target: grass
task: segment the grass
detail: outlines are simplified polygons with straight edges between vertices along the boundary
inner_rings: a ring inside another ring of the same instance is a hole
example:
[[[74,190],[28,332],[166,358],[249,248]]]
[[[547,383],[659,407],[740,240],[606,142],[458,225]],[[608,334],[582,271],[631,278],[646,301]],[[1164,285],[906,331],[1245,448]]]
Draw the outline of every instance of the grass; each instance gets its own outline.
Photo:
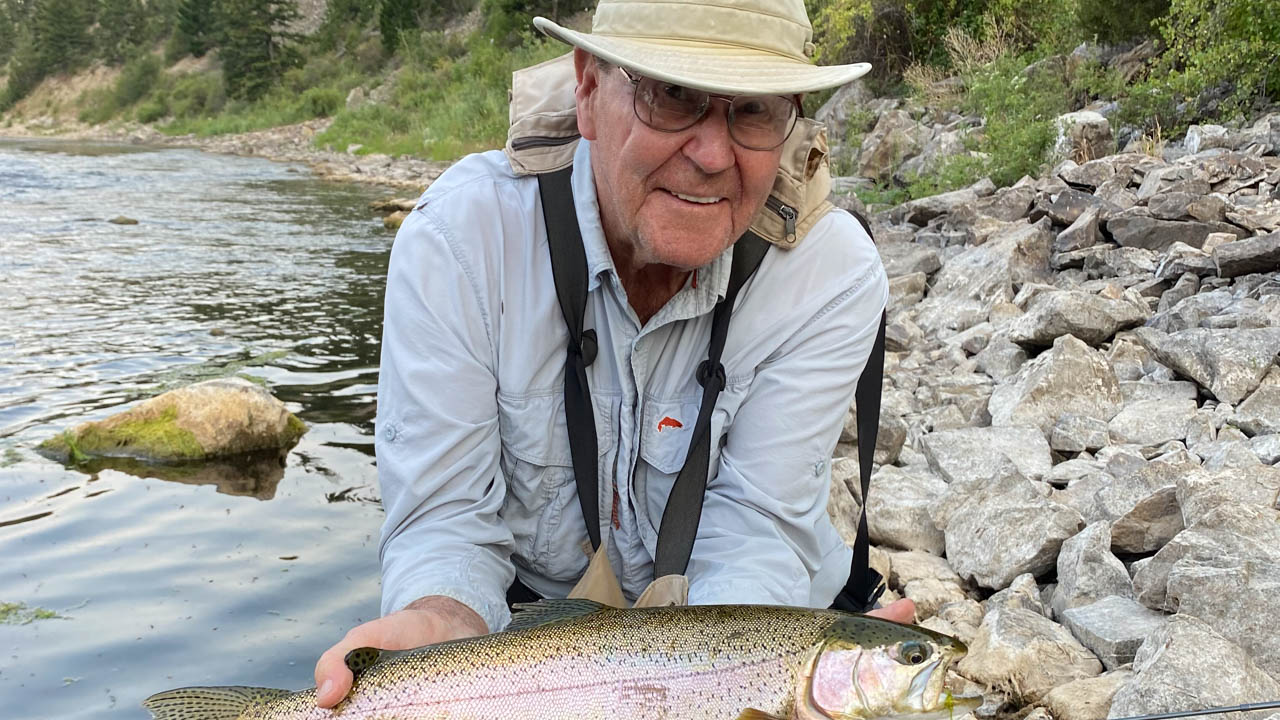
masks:
[[[53,611],[37,607],[29,609],[24,603],[16,603],[0,602],[0,625],[22,625],[29,624],[37,620],[60,619],[65,618]]]
[[[461,48],[439,41],[438,34],[424,33],[416,44],[406,44],[404,63],[396,76],[394,92],[388,105],[366,105],[355,110],[338,112],[331,126],[317,137],[317,144],[343,150],[353,144],[363,145],[359,152],[422,156],[434,160],[453,160],[465,154],[503,146],[508,124],[508,93],[512,71],[564,54],[564,46],[552,40],[530,37],[516,49],[503,48],[476,34]]]
[[[0,468],[8,467],[17,464],[23,460],[23,455],[13,448],[6,448],[2,456],[0,456]]]

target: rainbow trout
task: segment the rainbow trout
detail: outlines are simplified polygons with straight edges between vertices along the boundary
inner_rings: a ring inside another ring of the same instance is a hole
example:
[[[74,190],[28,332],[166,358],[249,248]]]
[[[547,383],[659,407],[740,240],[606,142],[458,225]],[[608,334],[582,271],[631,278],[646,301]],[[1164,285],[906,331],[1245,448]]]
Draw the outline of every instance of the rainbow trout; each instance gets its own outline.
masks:
[[[967,651],[960,641],[926,629],[838,611],[766,606],[709,606],[619,609],[584,600],[545,600],[525,606],[506,631],[392,654],[362,647],[346,657],[356,676],[352,692],[332,711],[314,706],[315,689],[297,692],[247,687],[182,688],[153,695],[142,703],[159,720],[417,720],[772,720],[863,720],[897,718],[949,720],[978,705],[978,699],[953,698],[943,687],[946,670]]]

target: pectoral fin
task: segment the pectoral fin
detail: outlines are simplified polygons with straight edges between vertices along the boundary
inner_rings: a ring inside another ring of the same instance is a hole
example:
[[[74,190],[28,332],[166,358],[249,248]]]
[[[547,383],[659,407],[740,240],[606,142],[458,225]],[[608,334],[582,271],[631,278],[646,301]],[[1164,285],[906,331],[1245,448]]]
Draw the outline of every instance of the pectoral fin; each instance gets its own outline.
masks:
[[[785,720],[784,718],[753,708],[747,708],[738,716],[737,720]]]

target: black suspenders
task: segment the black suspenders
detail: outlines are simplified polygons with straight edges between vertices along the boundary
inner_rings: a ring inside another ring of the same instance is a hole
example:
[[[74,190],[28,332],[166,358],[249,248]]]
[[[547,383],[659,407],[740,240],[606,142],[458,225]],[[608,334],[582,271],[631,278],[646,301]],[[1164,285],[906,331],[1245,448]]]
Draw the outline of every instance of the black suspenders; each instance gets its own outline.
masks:
[[[571,167],[538,176],[557,297],[570,335],[565,364],[565,410],[578,495],[592,547],[598,549],[601,543],[599,514],[598,447],[586,369],[595,359],[598,349],[595,330],[582,328],[588,285],[586,259],[571,192]],[[749,231],[735,243],[729,284],[725,296],[714,309],[708,357],[698,368],[697,378],[704,391],[686,460],[670,492],[659,529],[655,562],[655,578],[670,574],[683,574],[687,568],[699,522],[708,476],[711,443],[710,418],[719,394],[725,386],[725,372],[721,360],[733,306],[738,292],[759,266],[769,247],[767,242]],[[884,322],[882,318],[879,336],[857,388],[860,466],[864,501],[867,495],[877,427],[884,345]],[[882,589],[879,575],[868,568],[866,509],[864,503],[850,579],[834,606],[860,612],[871,608]]]

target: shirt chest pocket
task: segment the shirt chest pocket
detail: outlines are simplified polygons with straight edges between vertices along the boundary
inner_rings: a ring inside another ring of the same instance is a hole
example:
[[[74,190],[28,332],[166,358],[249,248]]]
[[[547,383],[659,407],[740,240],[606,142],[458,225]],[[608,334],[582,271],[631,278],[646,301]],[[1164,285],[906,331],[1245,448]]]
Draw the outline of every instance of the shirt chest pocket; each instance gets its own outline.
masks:
[[[643,489],[645,506],[656,541],[656,534],[672,487],[685,464],[699,413],[701,394],[691,398],[661,401],[647,400],[643,413],[640,455],[642,462],[637,466],[638,487]],[[718,474],[721,439],[725,436],[731,415],[741,402],[742,388],[731,386],[721,392],[710,420],[711,443],[708,470],[708,482]]]
[[[656,534],[671,489],[686,459],[698,416],[700,397],[688,400],[647,400],[642,413],[639,456],[642,461],[637,467],[637,487],[643,489],[646,510],[652,530]]]
[[[576,580],[585,570],[588,559],[582,548],[588,537],[578,498],[562,394],[558,393],[528,397],[498,396],[500,433],[502,441],[501,466],[507,489],[501,514],[513,535],[517,563],[549,579],[560,581]],[[608,457],[616,453],[612,409],[614,402],[610,397],[596,397],[594,406],[598,449],[597,468],[600,473]]]

